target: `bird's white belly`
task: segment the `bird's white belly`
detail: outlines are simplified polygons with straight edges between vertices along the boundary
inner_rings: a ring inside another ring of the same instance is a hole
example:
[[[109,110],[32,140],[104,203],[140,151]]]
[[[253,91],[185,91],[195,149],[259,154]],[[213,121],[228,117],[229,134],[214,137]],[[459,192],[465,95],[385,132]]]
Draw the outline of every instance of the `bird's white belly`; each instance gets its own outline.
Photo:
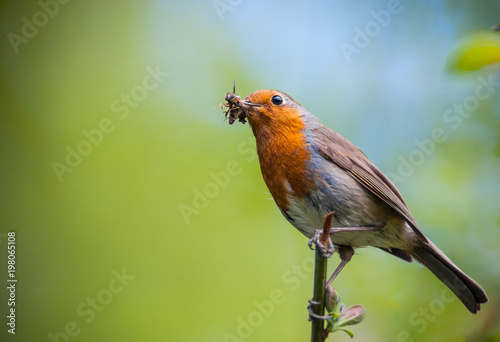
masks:
[[[351,246],[355,248],[371,246],[386,248],[402,248],[407,247],[400,244],[407,239],[394,238],[402,235],[412,235],[408,241],[415,239],[414,234],[410,227],[405,223],[403,228],[394,226],[390,222],[386,222],[385,226],[378,231],[348,231],[335,233],[330,236],[334,244]],[[310,239],[314,234],[315,230],[323,228],[324,222],[324,218],[330,211],[320,209],[303,200],[299,200],[295,197],[289,196],[289,206],[287,213],[291,219],[287,218],[291,224]],[[334,216],[332,227],[346,228],[351,227],[360,227],[360,222],[341,222]]]

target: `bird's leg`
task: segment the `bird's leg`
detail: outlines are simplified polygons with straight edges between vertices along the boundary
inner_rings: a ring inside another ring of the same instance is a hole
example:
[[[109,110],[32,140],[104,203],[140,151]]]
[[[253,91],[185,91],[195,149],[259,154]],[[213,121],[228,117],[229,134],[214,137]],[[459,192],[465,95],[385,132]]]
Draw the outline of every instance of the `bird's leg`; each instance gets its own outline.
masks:
[[[327,281],[326,286],[327,287],[330,285],[340,272],[351,259],[354,252],[353,248],[350,246],[349,246],[342,245],[338,246],[338,251],[341,261],[339,265],[338,265],[336,269]]]
[[[362,231],[378,231],[382,229],[385,225],[378,225],[376,226],[370,226],[350,227],[331,227],[330,229],[330,233],[333,234],[341,232],[345,232]]]
[[[377,231],[383,228],[384,225],[374,226],[346,227],[331,227],[334,214],[334,211],[325,216],[323,228],[315,231],[314,235],[308,243],[309,246],[312,250],[312,245],[314,244],[318,250],[319,254],[325,259],[329,258],[335,251],[335,247],[332,242],[331,238],[331,234],[342,232],[365,231]],[[328,287],[340,272],[351,259],[354,252],[352,246],[338,245],[338,250],[341,262],[327,282],[325,288]],[[323,305],[323,303],[313,298],[309,302],[308,311],[309,309],[309,320],[326,320],[332,318],[329,315],[325,316],[315,313],[312,306],[319,305]]]
[[[344,245],[338,245],[338,251],[341,261],[332,275],[331,275],[326,284],[326,288],[330,285],[340,272],[351,259],[354,253],[353,247]],[[331,227],[330,232],[332,234],[341,232],[364,231],[378,231],[382,229],[385,225],[379,225],[377,226],[372,226],[350,227]]]
[[[319,250],[320,250],[321,254],[324,258],[329,258],[335,252],[335,248],[332,242],[330,237],[331,231],[331,226],[334,213],[333,211],[325,216],[323,229],[319,229],[315,230],[313,237],[309,240],[308,245],[310,249],[313,249],[312,246],[314,243]]]

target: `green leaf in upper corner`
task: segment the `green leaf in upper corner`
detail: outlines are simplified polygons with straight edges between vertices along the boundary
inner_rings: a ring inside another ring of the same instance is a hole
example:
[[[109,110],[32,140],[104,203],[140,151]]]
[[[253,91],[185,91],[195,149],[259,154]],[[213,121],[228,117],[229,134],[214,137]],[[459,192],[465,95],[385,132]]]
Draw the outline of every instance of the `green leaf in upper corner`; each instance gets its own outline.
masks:
[[[447,70],[452,73],[462,73],[477,70],[485,66],[500,62],[500,32],[484,31],[479,31],[464,38],[452,52],[451,52],[447,62]]]

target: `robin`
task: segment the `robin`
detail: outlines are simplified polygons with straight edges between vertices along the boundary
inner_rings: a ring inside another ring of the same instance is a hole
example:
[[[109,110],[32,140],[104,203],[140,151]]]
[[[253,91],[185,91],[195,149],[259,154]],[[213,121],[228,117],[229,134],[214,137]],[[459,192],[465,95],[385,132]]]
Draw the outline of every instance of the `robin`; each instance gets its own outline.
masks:
[[[226,94],[229,122],[248,120],[256,140],[256,146],[263,178],[281,213],[292,225],[308,238],[313,238],[323,225],[326,216],[332,218],[331,241],[338,250],[342,260],[328,283],[334,278],[351,258],[354,248],[373,246],[408,262],[416,260],[428,268],[459,298],[469,311],[475,314],[480,308],[480,304],[489,301],[482,287],[462,271],[441,251],[421,231],[397,188],[353,143],[335,131],[325,126],[289,95],[278,90],[259,90],[252,93],[243,100],[233,92]]]

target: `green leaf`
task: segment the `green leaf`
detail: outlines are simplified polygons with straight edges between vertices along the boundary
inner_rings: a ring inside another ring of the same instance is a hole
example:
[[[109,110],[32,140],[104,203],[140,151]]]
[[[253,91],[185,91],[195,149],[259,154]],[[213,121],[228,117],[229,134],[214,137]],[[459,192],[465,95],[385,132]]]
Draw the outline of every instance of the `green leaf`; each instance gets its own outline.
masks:
[[[485,66],[500,62],[500,33],[489,31],[479,31],[464,38],[451,53],[447,62],[447,68],[449,72],[456,73],[462,73],[477,70]]]
[[[346,328],[339,327],[334,329],[334,333],[336,331],[342,331],[346,332],[352,339],[354,337],[354,333],[350,330]]]

